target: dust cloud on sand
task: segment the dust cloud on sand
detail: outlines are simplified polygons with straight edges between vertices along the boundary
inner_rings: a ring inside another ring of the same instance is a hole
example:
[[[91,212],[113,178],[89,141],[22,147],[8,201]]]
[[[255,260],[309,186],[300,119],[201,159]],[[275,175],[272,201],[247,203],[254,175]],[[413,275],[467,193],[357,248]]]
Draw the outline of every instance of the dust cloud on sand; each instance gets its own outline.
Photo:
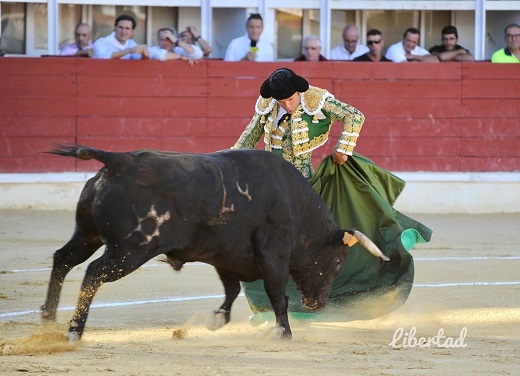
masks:
[[[78,344],[68,344],[65,332],[66,327],[51,323],[43,326],[25,338],[17,338],[9,340],[4,340],[0,339],[0,355],[29,355],[52,354],[74,350]],[[2,330],[18,331],[23,324],[15,322],[10,322],[6,324],[0,324]]]

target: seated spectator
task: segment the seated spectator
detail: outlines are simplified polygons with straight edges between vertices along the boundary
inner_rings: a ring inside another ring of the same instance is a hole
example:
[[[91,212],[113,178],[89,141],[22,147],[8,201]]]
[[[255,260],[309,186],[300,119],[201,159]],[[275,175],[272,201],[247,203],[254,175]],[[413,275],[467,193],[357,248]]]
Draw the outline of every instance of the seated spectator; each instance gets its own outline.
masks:
[[[310,35],[304,38],[302,46],[303,53],[293,61],[328,61],[321,53],[321,41],[319,37],[315,35]]]
[[[201,48],[204,57],[208,57],[211,53],[212,49],[206,40],[202,38],[200,34],[198,36],[197,29],[193,26],[187,26],[185,30],[181,35],[186,32],[191,39],[187,40],[193,45],[199,44],[197,45]]]
[[[342,33],[342,36],[344,43],[331,49],[330,56],[330,60],[352,60],[370,51],[367,46],[358,43],[359,35],[358,28],[354,25],[346,25]]]
[[[233,39],[228,46],[224,59],[226,61],[255,61],[259,62],[274,61],[274,50],[271,43],[261,38],[261,35],[263,31],[263,20],[260,14],[251,14],[246,23],[247,33],[240,37]]]
[[[458,32],[456,27],[450,25],[443,28],[441,32],[442,40],[442,45],[436,45],[429,49],[430,53],[438,57],[441,62],[446,61],[474,61],[473,55],[467,50],[458,44]]]
[[[405,30],[403,36],[403,40],[392,45],[388,49],[385,56],[388,59],[394,62],[412,62],[416,61],[423,62],[439,62],[439,59],[435,55],[431,55],[428,51],[418,45],[420,37],[420,31],[416,28],[411,27]]]
[[[91,57],[93,52],[93,45],[91,40],[92,36],[91,28],[88,24],[84,23],[79,23],[75,28],[74,38],[75,42],[68,44],[62,46],[60,50],[60,56],[68,56],[87,57]]]
[[[491,62],[496,63],[520,63],[520,25],[516,24],[511,24],[506,27],[504,31],[505,37],[506,47],[494,52],[491,59]]]
[[[204,54],[201,48],[197,45],[195,43],[191,35],[185,31],[184,31],[179,34],[178,38],[178,45],[174,47],[174,52],[198,60],[202,58]],[[193,52],[189,52],[191,48]]]
[[[367,32],[367,43],[369,50],[367,53],[355,58],[354,61],[375,62],[390,62],[390,60],[385,57],[382,52],[384,47],[384,40],[381,32],[377,29],[372,29]]]
[[[175,29],[170,27],[164,27],[157,30],[157,36],[158,46],[154,46],[149,48],[151,59],[164,61],[169,60],[186,60],[193,64],[193,60],[202,59],[203,53],[200,47],[192,45],[181,38],[178,37]]]
[[[94,50],[93,57],[103,59],[149,59],[150,57],[148,47],[145,45],[139,45],[132,39],[137,24],[135,19],[129,15],[124,14],[116,17],[114,30],[109,36],[98,38],[94,44]]]

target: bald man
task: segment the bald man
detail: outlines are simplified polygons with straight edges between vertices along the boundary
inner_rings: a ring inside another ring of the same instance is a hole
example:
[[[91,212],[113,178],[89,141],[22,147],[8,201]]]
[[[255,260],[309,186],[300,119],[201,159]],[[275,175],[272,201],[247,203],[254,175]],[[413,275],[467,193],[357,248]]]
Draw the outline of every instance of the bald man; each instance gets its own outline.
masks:
[[[359,32],[358,28],[354,25],[350,24],[345,27],[342,34],[343,41],[344,43],[331,49],[330,58],[332,60],[352,60],[357,57],[361,56],[370,51],[368,47],[364,45],[358,43],[359,37]]]
[[[91,57],[93,52],[92,35],[91,27],[85,23],[79,23],[75,28],[75,35],[74,33],[75,42],[62,46],[60,50],[60,56],[67,56]]]

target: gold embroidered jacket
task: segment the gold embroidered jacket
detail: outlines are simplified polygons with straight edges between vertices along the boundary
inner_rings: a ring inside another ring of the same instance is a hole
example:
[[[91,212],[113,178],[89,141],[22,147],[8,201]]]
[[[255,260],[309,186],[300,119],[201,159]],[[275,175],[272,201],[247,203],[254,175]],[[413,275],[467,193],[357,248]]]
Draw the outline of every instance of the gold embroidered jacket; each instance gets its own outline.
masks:
[[[327,90],[311,86],[306,92],[302,93],[300,103],[297,109],[292,115],[291,119],[278,125],[276,121],[280,107],[276,99],[259,97],[255,106],[255,114],[243,133],[233,147],[234,149],[254,148],[264,134],[265,150],[274,152],[282,156],[300,170],[308,180],[314,175],[311,163],[311,155],[313,151],[327,142],[331,125],[335,120],[343,123],[343,131],[334,150],[351,156],[364,120],[364,115],[357,109],[336,99]]]

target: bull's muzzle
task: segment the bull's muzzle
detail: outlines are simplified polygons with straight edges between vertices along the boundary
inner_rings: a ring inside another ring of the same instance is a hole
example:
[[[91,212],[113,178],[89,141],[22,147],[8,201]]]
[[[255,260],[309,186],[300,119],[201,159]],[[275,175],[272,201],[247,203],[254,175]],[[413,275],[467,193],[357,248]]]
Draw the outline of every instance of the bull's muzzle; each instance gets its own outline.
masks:
[[[324,307],[325,305],[325,301],[320,299],[315,299],[302,297],[302,303],[303,307],[309,310],[313,311],[318,310]]]

